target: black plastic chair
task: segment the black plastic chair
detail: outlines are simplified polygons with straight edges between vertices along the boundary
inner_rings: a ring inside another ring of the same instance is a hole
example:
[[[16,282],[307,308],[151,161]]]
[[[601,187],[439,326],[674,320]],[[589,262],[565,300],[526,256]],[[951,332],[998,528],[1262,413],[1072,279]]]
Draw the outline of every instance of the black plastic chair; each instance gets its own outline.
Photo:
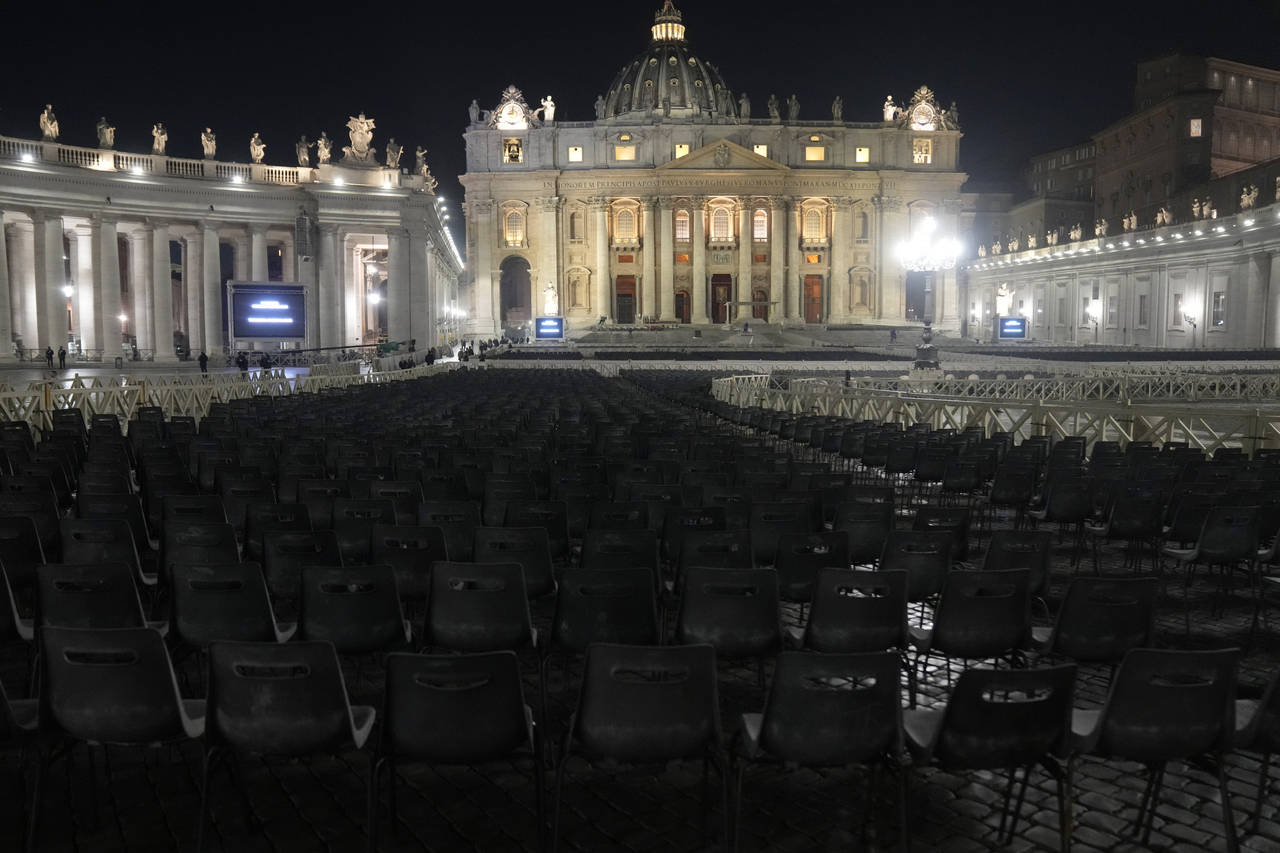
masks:
[[[405,526],[374,524],[371,531],[370,562],[375,565],[390,565],[395,572],[397,584],[401,598],[407,602],[419,602],[427,596],[430,586],[430,568],[433,562],[448,560],[448,553],[443,531],[439,527]]]
[[[839,532],[848,534],[850,563],[854,565],[871,565],[878,561],[894,528],[894,503],[890,500],[858,500],[838,504],[833,515],[832,530]]]
[[[470,562],[474,557],[474,531],[480,524],[480,508],[478,503],[470,500],[425,500],[418,508],[418,525],[423,526],[439,527],[444,535],[448,557],[451,561]]]
[[[648,504],[642,501],[614,502],[602,501],[591,503],[589,511],[589,517],[585,530],[631,530],[648,528]]]
[[[750,658],[756,661],[761,685],[764,677],[764,660],[777,654],[781,648],[781,630],[777,575],[773,569],[725,569],[697,566],[688,568],[676,618],[675,641],[680,644],[710,644],[718,655],[730,659]]]
[[[660,566],[658,554],[658,538],[655,532],[647,528],[631,529],[598,529],[592,528],[587,530],[583,541],[580,563],[582,568],[596,570],[644,568],[651,572],[656,585],[660,580]]]
[[[814,581],[823,568],[847,568],[850,564],[847,534],[840,530],[816,533],[784,534],[778,537],[774,563],[778,576],[779,594],[782,601],[800,603],[802,607],[810,602],[813,597]]]
[[[364,500],[351,498],[335,497],[332,504],[332,529],[337,538],[343,565],[369,563],[373,528],[375,525],[396,524],[395,504],[389,499],[372,499]]]
[[[463,563],[452,561],[438,561],[431,566],[431,591],[428,597],[422,636],[423,647],[473,653],[537,648],[538,634],[532,623],[522,566],[518,563]]]
[[[1049,628],[1034,627],[1032,633],[1034,647],[1043,654],[1060,655],[1082,663],[1110,663],[1114,669],[1131,649],[1153,646],[1155,635],[1155,610],[1159,579],[1153,578],[1074,578],[1069,585],[1053,626]]]
[[[1057,523],[1062,527],[1073,527],[1072,566],[1078,566],[1085,522],[1090,518],[1094,510],[1091,480],[1085,477],[1051,478],[1047,484],[1044,504],[1042,508],[1028,511],[1027,515],[1037,522]]]
[[[1190,595],[1195,565],[1201,563],[1210,566],[1216,565],[1222,568],[1220,584],[1224,591],[1230,575],[1238,565],[1244,564],[1252,586],[1256,586],[1254,576],[1257,570],[1259,531],[1258,506],[1218,506],[1210,509],[1203,523],[1199,536],[1191,548],[1176,548],[1168,545],[1161,549],[1161,556],[1173,559],[1185,573],[1183,594],[1185,629],[1190,634]],[[1255,624],[1258,607],[1255,606]]]
[[[134,538],[127,522],[121,518],[97,518],[85,519],[65,518],[60,521],[61,554],[64,562],[70,564],[121,563],[129,566],[140,588],[145,589],[156,586],[158,581],[156,574],[144,571]]]
[[[172,581],[171,627],[178,640],[201,649],[216,641],[257,642],[286,642],[295,634],[296,624],[276,622],[261,566],[254,562],[200,565],[174,565]]]
[[[770,760],[791,767],[839,767],[851,765],[874,765],[875,775],[869,787],[867,815],[873,814],[880,769],[886,768],[897,774],[896,813],[899,824],[899,849],[910,849],[906,807],[906,769],[903,764],[902,710],[899,696],[900,660],[892,651],[861,654],[811,654],[789,652],[779,655],[763,713],[743,713],[734,751],[741,760],[736,773],[733,850],[740,846],[741,792],[747,766]]]
[[[124,563],[96,563],[87,565],[47,564],[38,568],[36,586],[35,625],[79,629],[153,628],[163,635],[167,633],[168,622],[148,620],[140,598],[132,569]]]
[[[960,562],[968,560],[969,550],[969,535],[971,509],[967,506],[919,506],[916,511],[912,524],[912,531],[946,531],[952,535],[952,556],[954,561]]]
[[[780,538],[785,535],[800,535],[814,532],[816,527],[814,515],[810,507],[802,503],[753,501],[750,508],[749,522],[754,564],[761,567],[774,566]]]
[[[946,531],[894,531],[886,539],[878,563],[879,570],[904,570],[908,577],[907,590],[908,602],[928,602],[940,595],[951,572],[953,539],[952,534]]]
[[[264,573],[272,596],[279,600],[296,602],[299,598],[302,568],[309,566],[321,566],[334,567],[344,565],[336,536],[331,530],[313,530],[308,532],[270,532],[264,534]]]
[[[711,763],[717,767],[722,781],[722,833],[726,843],[731,839],[728,770],[721,732],[714,649],[708,645],[654,647],[595,644],[588,648],[580,698],[557,759],[553,798],[551,851],[559,849],[559,817],[564,776],[569,758],[576,753],[634,764],[664,763],[675,760],[703,760],[704,781]],[[709,806],[704,785],[704,821]]]
[[[1072,721],[1075,753],[1142,763],[1147,767],[1147,782],[1136,816],[1133,836],[1141,836],[1141,844],[1148,845],[1167,762],[1210,757],[1217,775],[1227,849],[1234,852],[1238,847],[1223,756],[1233,745],[1237,650],[1197,651],[1134,649],[1127,654],[1113,679],[1105,704],[1098,710],[1075,710]]]
[[[547,531],[540,527],[516,528],[496,527],[477,527],[474,532],[474,549],[475,563],[501,563],[518,562],[523,569],[527,594],[533,599],[554,593],[556,588]]]
[[[1076,667],[1068,664],[1044,669],[1000,670],[971,669],[961,675],[944,709],[906,710],[903,719],[906,741],[915,766],[935,765],[950,770],[988,770],[1009,772],[998,831],[998,844],[1009,844],[1013,840],[1032,768],[1038,764],[1056,780],[1061,850],[1071,849],[1073,799],[1070,756],[1072,744],[1072,706]],[[1024,771],[1016,804],[1011,801],[1018,767]]]
[[[359,655],[390,651],[412,642],[412,630],[404,615],[397,591],[394,571],[388,566],[327,567],[308,566],[301,569],[301,593],[297,635],[303,640],[329,642],[341,654]]]
[[[262,561],[264,557],[264,535],[269,532],[307,532],[311,530],[310,518],[305,505],[296,503],[284,503],[252,502],[245,507],[244,555],[247,560]]]
[[[386,660],[387,676],[380,735],[374,753],[368,792],[368,851],[377,849],[380,777],[384,766],[389,772],[388,802],[393,827],[396,823],[396,766],[417,763],[434,765],[483,764],[524,752],[531,758],[535,793],[538,846],[542,848],[546,829],[541,738],[525,700],[517,658],[513,652],[494,652],[479,654],[441,655],[389,654]]]
[[[501,526],[519,528],[540,527],[546,530],[551,558],[553,562],[562,562],[568,557],[569,545],[567,507],[564,501],[554,500],[511,499],[506,502],[505,511]]]
[[[336,651],[328,642],[256,643],[214,643],[208,647],[209,677],[197,851],[204,850],[204,832],[209,812],[212,775],[218,761],[238,753],[296,757],[319,753],[332,754],[364,747],[377,716],[374,707],[350,705]]]
[[[1280,671],[1271,677],[1260,699],[1237,700],[1235,704],[1236,730],[1234,745],[1238,749],[1261,753],[1252,818],[1249,831],[1252,835],[1257,833],[1263,804],[1269,785],[1269,772],[1274,754],[1280,751]]]
[[[20,608],[30,599],[34,586],[37,567],[45,563],[45,553],[34,521],[28,517],[0,515],[0,565],[8,576],[10,584]]]
[[[1052,533],[1048,531],[1016,530],[998,530],[993,532],[984,555],[982,569],[990,571],[1013,569],[1026,569],[1030,571],[1030,591],[1032,596],[1043,603],[1048,594],[1051,575]]]

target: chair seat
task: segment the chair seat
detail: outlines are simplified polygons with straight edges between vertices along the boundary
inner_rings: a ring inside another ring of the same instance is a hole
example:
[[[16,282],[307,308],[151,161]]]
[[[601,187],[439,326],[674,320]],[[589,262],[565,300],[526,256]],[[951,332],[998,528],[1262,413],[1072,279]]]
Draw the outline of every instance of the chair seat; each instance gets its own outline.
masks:
[[[1105,523],[1095,524],[1086,523],[1084,526],[1084,531],[1089,534],[1095,536],[1106,536],[1110,531],[1110,522],[1103,522]]]
[[[804,648],[805,627],[793,625],[788,625],[783,627],[783,634],[784,646],[795,649]]]
[[[945,712],[941,709],[912,709],[903,711],[903,730],[907,747],[915,762],[927,762],[943,726]]]
[[[923,654],[929,653],[932,647],[934,630],[913,626],[908,627],[911,645]]]
[[[22,700],[10,700],[8,704],[13,723],[23,732],[35,733],[38,729],[39,717],[39,701],[34,699],[26,699]]]
[[[1031,644],[1033,649],[1040,652],[1047,650],[1051,641],[1053,630],[1052,626],[1033,626],[1031,630]]]
[[[741,718],[741,736],[740,747],[743,754],[750,759],[756,757],[760,751],[759,742],[761,734],[764,715],[760,713],[742,713]]]
[[[184,728],[188,737],[195,738],[202,736],[205,728],[206,700],[200,699],[182,699],[182,703]]]
[[[1102,714],[1101,709],[1077,709],[1072,710],[1071,727],[1073,749],[1082,752],[1087,752],[1091,748],[1099,733],[1099,725]]]
[[[376,710],[373,706],[352,705],[351,710],[353,729],[352,733],[354,743],[357,749],[362,748],[372,730],[376,716]]]
[[[1243,749],[1248,749],[1256,737],[1258,728],[1262,718],[1259,712],[1262,706],[1261,700],[1257,699],[1235,700],[1235,730],[1233,740],[1233,746]]]
[[[277,641],[282,643],[287,642],[292,639],[296,632],[298,627],[297,623],[293,622],[276,622],[276,629]]]
[[[1193,559],[1197,555],[1198,548],[1180,548],[1162,547],[1161,552],[1162,556],[1170,557],[1180,562],[1184,562]]]

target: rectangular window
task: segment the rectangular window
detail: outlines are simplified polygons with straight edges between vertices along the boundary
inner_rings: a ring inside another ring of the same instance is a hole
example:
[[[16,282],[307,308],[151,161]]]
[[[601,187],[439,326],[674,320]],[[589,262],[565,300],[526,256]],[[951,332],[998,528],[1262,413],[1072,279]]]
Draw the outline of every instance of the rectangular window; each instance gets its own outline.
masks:
[[[1058,298],[1057,313],[1057,325],[1064,325],[1064,321],[1067,313],[1067,300],[1065,296]]]
[[[920,138],[913,140],[913,164],[931,164],[932,160],[932,140]]]
[[[615,145],[615,160],[620,161],[634,161],[636,158],[636,147],[633,145]]]
[[[1203,130],[1202,123],[1202,119],[1198,118],[1194,118],[1189,120],[1189,136],[1195,138],[1202,137]]]
[[[757,253],[753,255],[753,263],[766,263],[768,259],[766,254]]]
[[[825,160],[825,146],[817,145],[807,145],[804,150],[805,160],[809,162],[820,162]]]
[[[1211,325],[1216,327],[1225,325],[1225,291],[1215,291],[1212,296],[1212,304]]]
[[[1181,293],[1174,293],[1172,301],[1172,311],[1171,326],[1180,328],[1183,324],[1183,312],[1182,307],[1183,297]]]
[[[686,156],[690,153],[690,144],[678,143],[674,147],[674,157],[677,159]]]
[[[1084,296],[1082,299],[1081,325],[1088,325],[1092,323],[1092,318],[1089,311],[1090,305],[1092,301],[1090,297]]]
[[[855,147],[855,163],[869,163],[870,157],[870,151],[869,147]]]
[[[752,147],[753,152],[758,155],[764,157],[768,157],[769,152],[769,148],[767,144],[754,144]]]
[[[813,264],[817,264],[821,263],[821,254],[806,254],[805,257],[807,263]]]
[[[580,146],[570,146],[568,149],[568,162],[578,163],[583,162],[583,148]]]
[[[619,254],[617,257],[617,262],[620,264],[629,264],[634,263],[634,254]]]
[[[523,163],[522,140],[518,138],[506,138],[503,142],[503,163]]]
[[[1118,326],[1118,295],[1108,295],[1107,312],[1107,316],[1106,323],[1109,328],[1113,328]]]
[[[675,263],[690,263],[690,254],[686,253],[677,253],[675,256]]]
[[[1147,294],[1138,294],[1137,321],[1138,328],[1147,328],[1149,325],[1149,307]]]

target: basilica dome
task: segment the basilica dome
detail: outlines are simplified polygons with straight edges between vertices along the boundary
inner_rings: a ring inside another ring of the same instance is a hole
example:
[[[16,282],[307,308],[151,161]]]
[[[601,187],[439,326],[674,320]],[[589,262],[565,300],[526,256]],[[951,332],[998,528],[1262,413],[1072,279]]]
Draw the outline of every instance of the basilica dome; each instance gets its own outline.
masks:
[[[690,52],[681,15],[670,0],[666,0],[663,8],[656,13],[649,46],[617,74],[603,100],[603,105],[597,104],[598,118],[640,119],[654,113],[684,117],[703,115],[713,119],[733,119],[737,111],[733,96],[718,70]]]

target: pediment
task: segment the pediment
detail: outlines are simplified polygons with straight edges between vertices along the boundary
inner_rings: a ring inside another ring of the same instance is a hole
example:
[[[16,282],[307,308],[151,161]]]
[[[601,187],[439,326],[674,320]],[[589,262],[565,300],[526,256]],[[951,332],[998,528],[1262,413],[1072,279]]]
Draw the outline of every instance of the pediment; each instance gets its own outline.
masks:
[[[680,158],[668,162],[658,167],[658,171],[692,170],[707,171],[739,171],[746,170],[784,172],[789,171],[787,167],[728,140],[717,140]]]

